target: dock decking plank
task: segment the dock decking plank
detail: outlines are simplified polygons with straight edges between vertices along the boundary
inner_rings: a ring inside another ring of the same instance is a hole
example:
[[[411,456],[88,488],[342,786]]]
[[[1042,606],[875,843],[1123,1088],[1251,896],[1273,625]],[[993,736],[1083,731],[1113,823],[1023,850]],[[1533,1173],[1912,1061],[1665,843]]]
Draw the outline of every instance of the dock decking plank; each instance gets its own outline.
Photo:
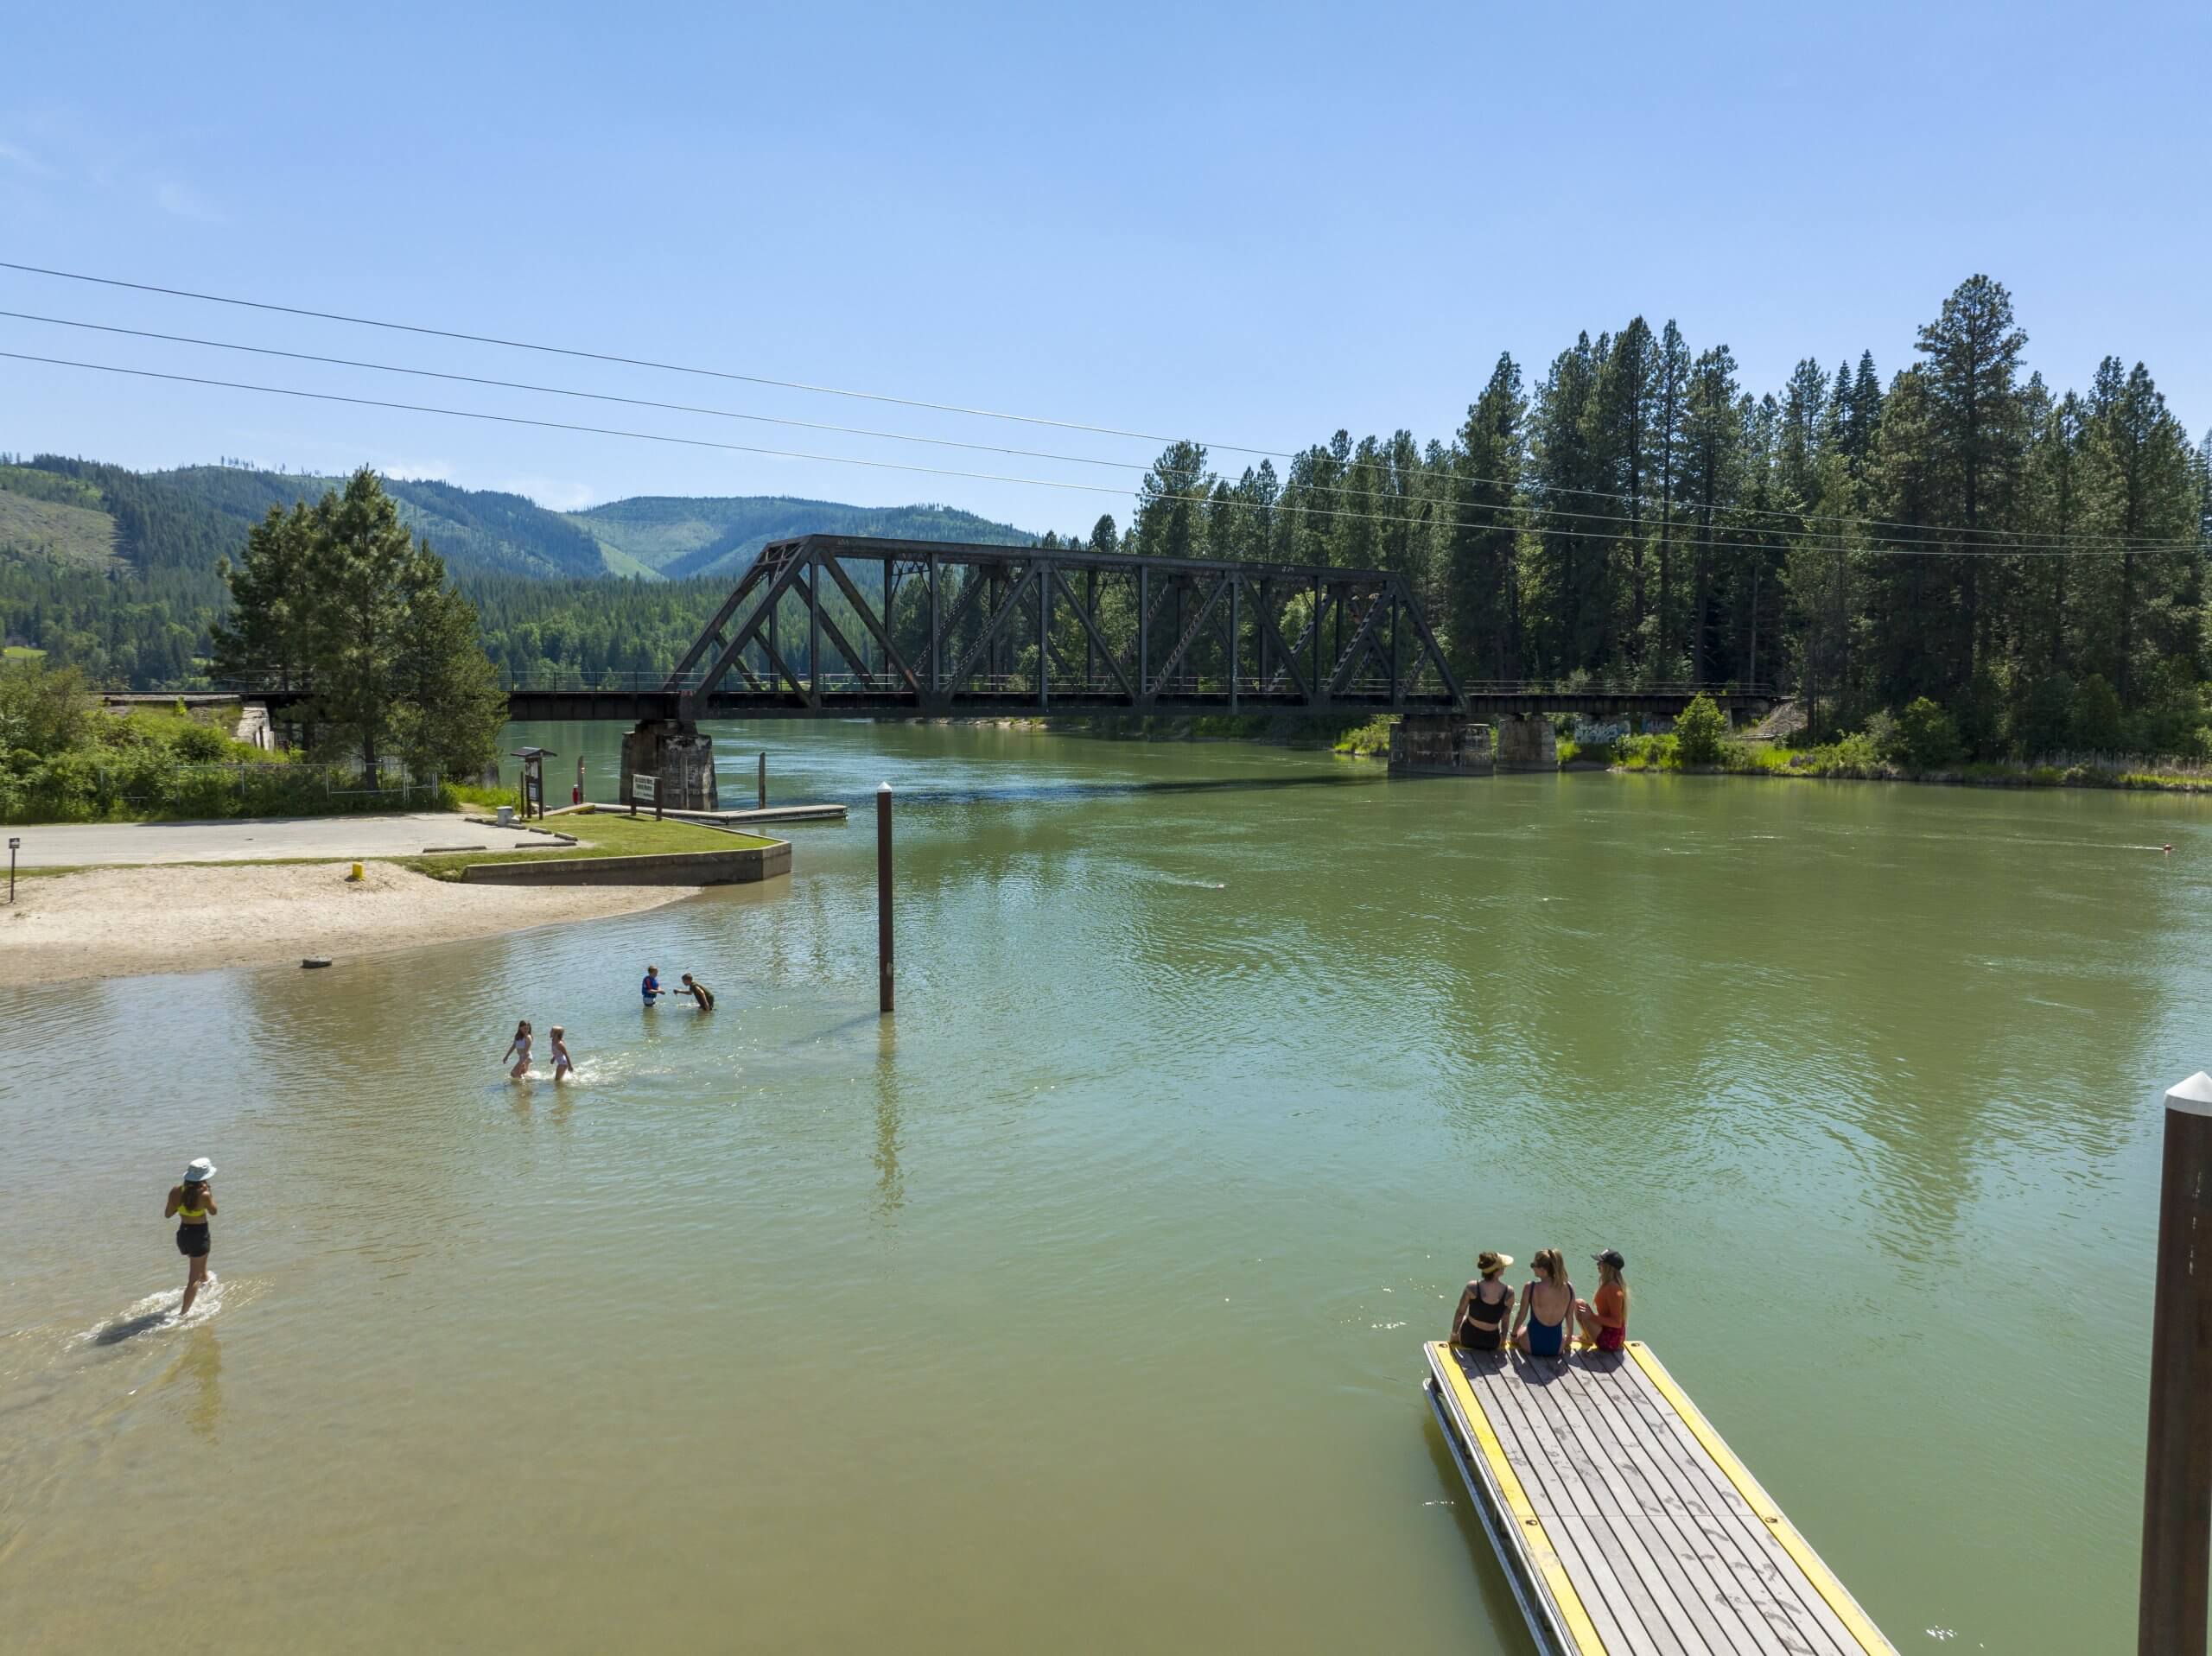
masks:
[[[1557,1520],[1584,1561],[1603,1570],[1614,1591],[1598,1595],[1599,1602],[1623,1604],[1641,1631],[1633,1649],[1698,1656],[1698,1649],[1675,1632],[1666,1609],[1674,1597],[1664,1565],[1652,1557],[1631,1525],[1611,1523],[1631,1513],[1571,1438],[1561,1435],[1560,1424],[1543,1391],[1566,1383],[1563,1374],[1547,1377],[1529,1360],[1516,1358],[1522,1384],[1497,1385],[1483,1395],[1511,1424],[1500,1430],[1511,1451],[1526,1456],[1540,1469],[1536,1478],[1542,1493],[1530,1492],[1548,1526]],[[1580,1520],[1605,1519],[1618,1544],[1609,1550],[1592,1545],[1592,1530]]]
[[[1519,1399],[1525,1404],[1541,1395],[1557,1403],[1560,1418],[1554,1431],[1572,1428],[1581,1435],[1578,1447],[1592,1464],[1604,1464],[1618,1481],[1617,1521],[1605,1526],[1611,1545],[1637,1559],[1650,1609],[1640,1620],[1684,1622],[1702,1643],[1690,1644],[1690,1650],[1732,1651],[1760,1649],[1738,1602],[1746,1596],[1742,1579],[1726,1568],[1727,1560],[1708,1558],[1675,1527],[1675,1512],[1648,1487],[1635,1488],[1646,1475],[1613,1450],[1618,1441],[1592,1412],[1591,1380],[1607,1388],[1614,1377],[1588,1374],[1580,1358],[1562,1365],[1540,1391],[1534,1386]],[[1500,1386],[1495,1393],[1508,1408],[1514,1399],[1514,1388]],[[1826,1646],[1808,1646],[1813,1656],[1834,1656]],[[1587,1516],[1608,1518],[1601,1507]]]
[[[1678,1570],[1673,1583],[1676,1596],[1688,1604],[1714,1650],[1757,1649],[1753,1631],[1755,1617],[1720,1539],[1699,1526],[1698,1501],[1674,1486],[1666,1471],[1649,1464],[1640,1443],[1616,1413],[1593,1407],[1590,1424],[1600,1453],[1608,1454],[1624,1482],[1644,1487],[1649,1529],[1654,1545],[1671,1558]],[[1605,1387],[1593,1383],[1599,1377],[1584,1368],[1571,1380],[1587,1399],[1600,1402]],[[1824,1646],[1815,1646],[1821,1656],[1829,1656]]]
[[[1739,1528],[1732,1520],[1755,1515],[1679,1420],[1632,1363],[1624,1363],[1616,1374],[1600,1374],[1593,1367],[1580,1367],[1574,1380],[1587,1403],[1587,1418],[1593,1431],[1606,1431],[1647,1475],[1663,1480],[1670,1503],[1668,1526],[1716,1571],[1715,1584],[1747,1626],[1754,1616],[1763,1627],[1787,1626],[1796,1640],[1783,1647],[1820,1656],[1861,1656],[1862,1647],[1827,1615],[1817,1596],[1801,1591],[1802,1573],[1762,1525]]]
[[[1655,1449],[1669,1445],[1686,1476],[1708,1491],[1712,1507],[1760,1585],[1778,1597],[1772,1606],[1763,1595],[1753,1598],[1764,1615],[1779,1607],[1819,1652],[1859,1656],[1866,1647],[1834,1611],[1722,1468],[1716,1464],[1686,1423],[1638,1367],[1633,1370],[1636,1384],[1621,1388],[1607,1399],[1611,1406],[1629,1417]]]
[[[1599,1578],[1599,1591],[1586,1597],[1586,1603],[1602,1612],[1615,1623],[1607,1646],[1692,1655],[1661,1626],[1655,1633],[1647,1616],[1648,1592],[1632,1558],[1611,1555],[1588,1545],[1588,1533],[1562,1521],[1585,1511],[1597,1511],[1607,1504],[1580,1479],[1581,1474],[1553,1439],[1541,1437],[1525,1404],[1511,1389],[1493,1390],[1484,1396],[1500,1437],[1517,1465],[1526,1463],[1531,1470],[1524,1483],[1530,1499],[1564,1555],[1573,1558],[1581,1570]]]
[[[1439,1391],[1459,1435],[1487,1438],[1491,1474],[1502,1474],[1520,1508],[1495,1532],[1526,1557],[1531,1548],[1556,1571],[1553,1590],[1585,1619],[1569,1647],[1586,1649],[1594,1637],[1608,1656],[1891,1656],[1896,1653],[1655,1358],[1634,1342],[1626,1355],[1580,1353],[1561,1364],[1509,1353],[1495,1356],[1431,1345],[1430,1363],[1449,1383]]]

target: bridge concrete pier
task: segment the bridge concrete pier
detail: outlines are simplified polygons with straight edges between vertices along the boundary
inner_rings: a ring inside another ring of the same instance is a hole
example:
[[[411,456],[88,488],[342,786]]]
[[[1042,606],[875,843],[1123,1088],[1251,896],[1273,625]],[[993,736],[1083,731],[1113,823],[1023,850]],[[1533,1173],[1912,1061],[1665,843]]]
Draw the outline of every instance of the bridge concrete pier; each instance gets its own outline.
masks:
[[[1556,770],[1558,763],[1556,734],[1549,717],[1542,713],[1502,716],[1497,724],[1496,770],[1508,772]]]
[[[1392,774],[1491,775],[1495,768],[1491,729],[1488,725],[1452,715],[1406,714],[1392,729],[1388,767]]]
[[[657,778],[657,803],[664,808],[695,811],[718,811],[719,806],[711,738],[699,732],[695,724],[675,720],[643,720],[623,736],[619,801],[625,805],[652,803],[632,799],[633,777],[642,774]]]

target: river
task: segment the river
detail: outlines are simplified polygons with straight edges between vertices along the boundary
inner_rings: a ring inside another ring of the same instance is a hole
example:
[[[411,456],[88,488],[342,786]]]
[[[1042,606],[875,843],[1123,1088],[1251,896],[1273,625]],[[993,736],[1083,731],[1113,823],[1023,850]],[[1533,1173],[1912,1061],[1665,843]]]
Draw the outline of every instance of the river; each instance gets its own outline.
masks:
[[[7,1265],[0,1276],[0,1590],[10,1650],[974,1650],[1529,1648],[1417,1386],[1478,1249],[1567,1251],[1622,1248],[1646,1338],[1901,1649],[2118,1649],[2133,1615],[2160,1091],[2207,1063],[2212,805],[2156,796],[1586,776],[1394,782],[1374,765],[1240,745],[1137,745],[990,729],[831,723],[717,729],[732,803],[767,746],[775,799],[851,802],[851,824],[795,827],[796,874],[628,917],[361,960],[0,992],[0,1103],[8,1128]],[[183,1278],[160,1204],[188,1157],[219,1162],[213,1305],[181,1328],[152,1317]],[[899,1014],[874,1015],[872,790],[898,790]],[[499,1056],[518,1016],[568,1029],[581,1083],[507,1082]],[[639,1009],[646,962],[710,983],[719,1010]],[[620,733],[612,726],[511,732],[590,761],[604,792]]]

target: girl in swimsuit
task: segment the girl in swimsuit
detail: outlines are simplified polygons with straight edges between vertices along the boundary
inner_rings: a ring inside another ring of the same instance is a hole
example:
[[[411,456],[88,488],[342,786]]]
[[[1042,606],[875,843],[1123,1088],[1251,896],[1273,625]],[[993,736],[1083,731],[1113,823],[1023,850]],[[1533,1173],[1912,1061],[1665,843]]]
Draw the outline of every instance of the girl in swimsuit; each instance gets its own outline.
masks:
[[[512,1079],[522,1079],[529,1070],[531,1056],[531,1026],[526,1019],[518,1023],[517,1031],[505,1056],[513,1057],[517,1060],[508,1073]]]
[[[179,1218],[175,1245],[188,1261],[188,1279],[178,1315],[180,1319],[188,1315],[207,1278],[211,1235],[208,1221],[218,1211],[210,1184],[216,1169],[210,1160],[202,1157],[191,1162],[182,1181],[168,1193],[164,1215]]]
[[[1560,1357],[1567,1354],[1568,1323],[1574,1309],[1575,1297],[1572,1284],[1567,1279],[1563,1256],[1555,1247],[1538,1251],[1530,1261],[1535,1276],[1521,1296],[1519,1310],[1515,1318],[1511,1338],[1515,1348],[1531,1356]]]
[[[1581,1334],[1600,1352],[1620,1352],[1625,1348],[1630,1294],[1624,1281],[1624,1259],[1618,1250],[1608,1248],[1593,1256],[1600,1272],[1600,1284],[1592,1301],[1576,1300],[1574,1307]]]
[[[554,1026],[550,1031],[550,1050],[553,1059],[553,1077],[556,1083],[564,1082],[573,1071],[573,1063],[564,1043],[564,1031],[563,1026]]]
[[[1514,1262],[1511,1256],[1485,1250],[1478,1258],[1478,1278],[1467,1284],[1452,1321],[1452,1342],[1467,1349],[1497,1351],[1503,1347],[1503,1330],[1515,1304],[1515,1291],[1500,1279],[1503,1270]]]

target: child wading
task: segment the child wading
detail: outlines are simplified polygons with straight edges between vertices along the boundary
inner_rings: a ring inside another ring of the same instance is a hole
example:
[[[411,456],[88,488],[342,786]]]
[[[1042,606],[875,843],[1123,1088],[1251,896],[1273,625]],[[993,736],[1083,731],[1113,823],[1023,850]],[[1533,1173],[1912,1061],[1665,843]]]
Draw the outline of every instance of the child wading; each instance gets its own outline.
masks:
[[[200,1157],[189,1164],[182,1182],[171,1189],[163,1216],[175,1216],[180,1221],[176,1237],[177,1250],[189,1259],[188,1278],[178,1315],[180,1319],[188,1315],[207,1277],[211,1240],[209,1221],[218,1210],[210,1183],[216,1169],[210,1160]]]
[[[556,1083],[565,1081],[574,1070],[574,1064],[564,1042],[564,1029],[561,1026],[554,1026],[550,1031],[550,1050],[553,1060],[553,1077]]]
[[[515,1035],[504,1057],[513,1057],[516,1061],[509,1071],[510,1078],[521,1079],[527,1074],[531,1060],[532,1030],[530,1022],[524,1020],[518,1023]]]

